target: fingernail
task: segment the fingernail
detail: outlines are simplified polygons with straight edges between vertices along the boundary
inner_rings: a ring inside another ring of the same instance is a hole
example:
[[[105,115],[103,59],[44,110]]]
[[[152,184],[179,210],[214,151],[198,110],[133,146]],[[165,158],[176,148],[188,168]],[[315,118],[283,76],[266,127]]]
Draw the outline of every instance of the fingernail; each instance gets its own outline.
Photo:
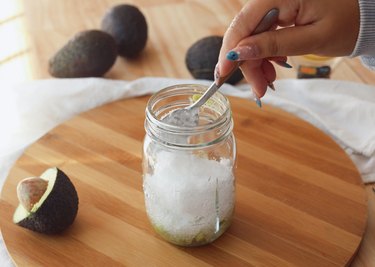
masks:
[[[220,65],[216,64],[214,72],[214,76],[215,82],[220,78],[220,73],[219,66]]]
[[[275,63],[283,67],[288,68],[292,68],[292,66],[286,62],[284,61],[275,61]]]
[[[219,77],[220,78],[219,66],[220,65],[216,64],[214,72],[214,77],[216,81]]]
[[[262,106],[262,104],[259,98],[256,98],[256,103],[260,109]]]
[[[256,58],[259,53],[259,52],[256,46],[252,45],[248,46],[244,46],[236,48],[232,50],[227,53],[226,58],[231,61],[238,61],[252,59]]]
[[[238,60],[239,56],[239,54],[235,51],[229,51],[226,56],[227,59],[233,61]]]
[[[260,109],[262,107],[262,103],[260,99],[251,88],[252,97],[255,102]]]
[[[275,91],[275,88],[273,83],[269,83],[268,86],[268,87],[274,91]]]

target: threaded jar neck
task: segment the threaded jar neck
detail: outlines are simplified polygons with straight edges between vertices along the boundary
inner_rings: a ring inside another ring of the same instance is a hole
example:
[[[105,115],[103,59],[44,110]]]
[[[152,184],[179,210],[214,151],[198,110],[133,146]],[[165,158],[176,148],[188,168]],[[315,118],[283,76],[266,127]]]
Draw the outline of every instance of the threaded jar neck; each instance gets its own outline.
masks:
[[[198,126],[188,127],[190,126],[177,126],[166,123],[162,119],[172,111],[177,109],[184,108],[190,105],[206,91],[207,87],[202,85],[186,84],[182,84],[165,88],[153,95],[149,100],[146,109],[145,129],[148,136],[155,141],[163,145],[182,149],[187,148],[192,149],[205,147],[213,145],[225,140],[228,136],[232,134],[233,124],[229,102],[227,98],[219,92],[215,93],[199,110],[199,122]]]

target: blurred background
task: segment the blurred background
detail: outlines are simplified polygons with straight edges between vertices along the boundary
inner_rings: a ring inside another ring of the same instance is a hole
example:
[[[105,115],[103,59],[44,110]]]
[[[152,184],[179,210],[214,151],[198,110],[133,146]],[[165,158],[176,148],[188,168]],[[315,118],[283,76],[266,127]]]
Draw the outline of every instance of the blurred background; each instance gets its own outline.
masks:
[[[36,79],[52,78],[48,72],[48,59],[71,38],[78,32],[89,29],[99,29],[101,20],[106,10],[113,5],[123,3],[123,1],[95,0],[71,1],[58,0],[54,1],[46,0],[31,1],[23,0],[0,0],[0,79],[9,84]],[[246,1],[236,0],[227,1],[207,0],[161,0],[155,1],[140,0],[125,2],[138,6],[145,15],[149,26],[149,36],[146,48],[140,57],[133,60],[125,60],[119,57],[114,66],[104,77],[118,79],[133,80],[142,76],[158,76],[180,78],[192,78],[185,65],[185,55],[188,48],[198,39],[211,35],[223,35],[227,27],[234,16]],[[334,79],[354,81],[369,84],[375,84],[375,75],[363,66],[358,59],[343,58],[335,62],[330,78]],[[302,61],[292,58],[288,60],[296,68],[286,69],[276,66],[278,79],[295,78],[298,64]]]
[[[52,78],[48,72],[48,60],[71,38],[79,31],[91,29],[99,29],[101,20],[105,13],[111,6],[124,3],[133,4],[140,8],[147,20],[149,32],[146,48],[138,58],[131,60],[117,57],[115,65],[105,74],[106,78],[115,79],[132,80],[145,76],[151,76],[181,78],[193,78],[185,66],[185,56],[188,49],[193,43],[202,38],[211,35],[223,35],[230,22],[246,1],[242,0],[138,0],[131,1],[89,0],[74,1],[60,0],[0,0],[0,79],[2,83],[0,90],[9,90],[11,85],[31,80]],[[375,73],[365,68],[358,59],[342,58],[327,62],[332,68],[330,79],[358,82],[375,86]],[[359,257],[355,262],[354,266],[373,266],[368,259],[374,256],[374,234],[365,240],[366,248],[361,251]],[[308,64],[298,57],[288,59],[295,68],[287,69],[276,66],[278,79],[296,78],[299,64]],[[366,190],[369,197],[373,199],[372,187],[367,186]],[[374,219],[372,216],[369,222],[370,228],[374,230]],[[374,204],[369,208],[374,210]]]

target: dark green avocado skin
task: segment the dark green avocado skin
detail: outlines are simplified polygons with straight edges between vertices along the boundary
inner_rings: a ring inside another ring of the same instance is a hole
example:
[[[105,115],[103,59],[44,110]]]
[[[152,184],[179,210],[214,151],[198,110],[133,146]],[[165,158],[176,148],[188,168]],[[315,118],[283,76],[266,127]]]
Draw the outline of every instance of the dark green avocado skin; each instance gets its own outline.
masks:
[[[47,234],[56,234],[60,233],[69,227],[74,221],[78,211],[78,195],[74,186],[66,174],[58,169],[56,180],[54,186],[49,195],[39,209],[18,223],[18,225],[36,232]]]
[[[123,4],[112,7],[104,16],[101,23],[101,29],[113,36],[117,45],[119,55],[128,58],[134,58],[138,56],[146,46],[148,35],[148,27],[144,14],[135,6],[126,4]]]
[[[59,50],[56,53],[49,61],[49,73],[53,76],[59,78],[99,77],[103,76],[114,64],[117,56],[117,47],[115,41],[112,36],[105,32],[97,30],[87,30],[77,34],[71,39]]]
[[[188,50],[186,54],[185,61],[187,68],[191,74],[194,78],[199,79],[214,80],[214,72],[218,59],[223,40],[223,36],[209,36],[201,39],[192,44]],[[226,82],[230,84],[235,84],[242,80],[243,76],[242,72],[238,69]]]

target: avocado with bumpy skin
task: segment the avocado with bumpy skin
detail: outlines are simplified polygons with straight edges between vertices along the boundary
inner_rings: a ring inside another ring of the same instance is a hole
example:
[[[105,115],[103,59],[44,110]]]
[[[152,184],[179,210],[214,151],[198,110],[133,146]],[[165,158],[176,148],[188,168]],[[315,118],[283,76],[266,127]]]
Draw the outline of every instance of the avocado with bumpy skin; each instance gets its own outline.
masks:
[[[79,201],[77,192],[74,186],[66,174],[57,168],[50,168],[43,173],[39,178],[27,178],[21,181],[17,188],[17,192],[20,202],[13,216],[13,222],[20,226],[36,232],[47,234],[55,234],[60,233],[69,227],[75,220],[78,210],[78,205]],[[31,197],[23,196],[30,193]],[[43,183],[47,183],[45,187]]]
[[[77,34],[71,39],[59,50],[56,53],[49,61],[49,72],[52,76],[60,78],[96,77],[101,77],[112,67],[115,62],[117,55],[117,49],[115,41],[112,36],[105,32],[97,30],[87,30]]]
[[[208,36],[197,41],[189,48],[186,54],[185,61],[187,68],[191,74],[194,78],[199,79],[214,80],[214,75],[215,67],[217,63],[219,55],[223,40],[223,37],[219,36]],[[242,80],[243,76],[242,72],[238,68],[233,74],[226,82],[231,84],[235,84]]]
[[[126,4],[122,4],[113,7],[107,11],[102,20],[101,27],[102,30],[112,35],[116,42],[119,55],[128,58],[133,58],[138,56],[143,50],[145,48],[148,36],[148,27],[144,14],[135,6]]]

